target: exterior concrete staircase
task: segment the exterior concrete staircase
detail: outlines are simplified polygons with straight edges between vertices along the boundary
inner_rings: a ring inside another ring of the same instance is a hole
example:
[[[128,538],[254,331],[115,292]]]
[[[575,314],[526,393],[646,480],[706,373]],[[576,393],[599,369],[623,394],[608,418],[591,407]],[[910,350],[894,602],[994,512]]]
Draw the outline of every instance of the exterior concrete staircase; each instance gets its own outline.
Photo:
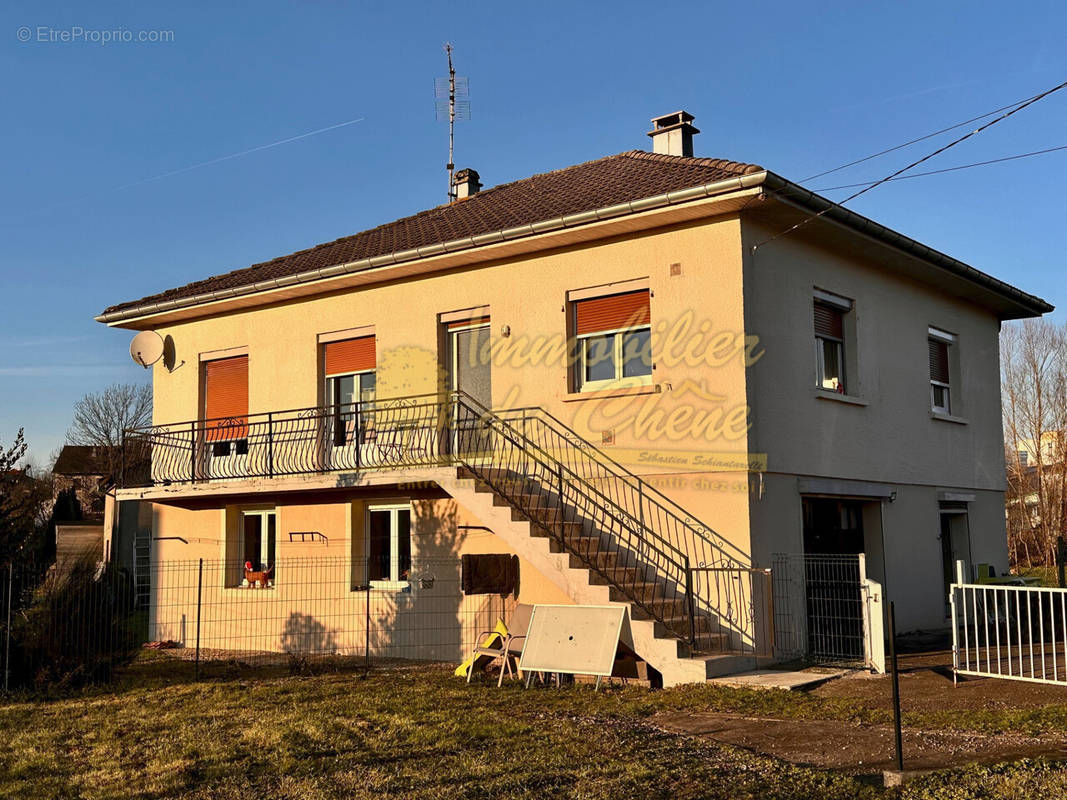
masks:
[[[695,646],[686,640],[690,620],[683,607],[685,597],[669,591],[663,580],[657,580],[652,566],[608,537],[593,534],[588,520],[575,519],[558,497],[546,492],[538,480],[494,467],[472,471],[470,467],[441,470],[436,482],[455,499],[483,521],[518,554],[577,604],[592,605],[622,604],[629,609],[622,641],[659,674],[663,686],[702,682],[708,678],[752,669],[757,665],[754,656],[729,653],[730,633],[720,631],[711,619],[703,616],[696,619]]]

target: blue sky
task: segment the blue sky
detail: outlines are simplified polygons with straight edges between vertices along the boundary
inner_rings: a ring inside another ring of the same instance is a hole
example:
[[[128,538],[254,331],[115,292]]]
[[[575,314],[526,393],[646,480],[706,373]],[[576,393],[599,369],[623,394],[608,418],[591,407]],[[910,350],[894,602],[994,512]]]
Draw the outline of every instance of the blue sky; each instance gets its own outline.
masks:
[[[649,117],[684,107],[698,117],[697,154],[756,162],[795,180],[1023,98],[1067,79],[1067,53],[1056,39],[1067,25],[1067,7],[1054,2],[1002,3],[582,3],[349,3],[333,0],[245,4],[132,2],[65,3],[7,1],[0,13],[0,71],[5,77],[5,123],[0,132],[0,444],[23,425],[38,460],[62,443],[75,399],[115,381],[144,381],[147,375],[128,358],[129,332],[105,328],[91,319],[105,306],[337,238],[444,201],[447,132],[433,116],[432,78],[444,74],[443,41],[455,43],[458,72],[470,77],[473,119],[458,126],[457,165],[477,168],[486,186],[633,148],[648,148]],[[1062,186],[1067,169],[1067,152],[878,187],[850,207],[1061,306],[1067,304]],[[1060,92],[923,166],[950,166],[1067,144],[1067,91]],[[946,136],[807,184],[815,190],[882,176],[951,138]],[[170,31],[167,43],[50,41],[77,27],[85,31]],[[155,180],[149,178],[360,117],[361,123]]]

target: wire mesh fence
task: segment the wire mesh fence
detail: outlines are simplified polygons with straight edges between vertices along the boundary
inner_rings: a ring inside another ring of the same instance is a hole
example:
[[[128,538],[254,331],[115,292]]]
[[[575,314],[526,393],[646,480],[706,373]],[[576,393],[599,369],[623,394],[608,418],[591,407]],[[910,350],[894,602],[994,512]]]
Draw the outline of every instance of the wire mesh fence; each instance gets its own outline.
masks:
[[[460,559],[411,559],[395,582],[373,580],[378,571],[373,561],[340,557],[280,558],[269,572],[252,572],[244,563],[221,560],[155,561],[147,565],[150,588],[146,605],[139,603],[134,579],[123,571],[89,561],[66,573],[54,566],[42,569],[25,565],[9,565],[0,572],[0,643],[6,685],[10,688],[32,684],[104,682],[145,647],[160,651],[160,656],[194,664],[194,675],[209,675],[217,668],[276,665],[302,669],[320,663],[357,669],[393,660],[461,662],[498,619],[509,620],[515,604],[513,595],[464,594]]]
[[[865,660],[864,596],[861,575],[861,558],[857,555],[806,554],[774,554],[771,573],[773,577],[776,646],[781,656],[831,664],[863,664]]]
[[[139,645],[145,617],[136,610],[133,581],[127,573],[86,556],[57,564],[20,560],[0,567],[0,640],[4,690],[28,686],[78,685],[110,679],[116,667],[126,662]]]
[[[280,558],[269,576],[247,572],[242,563],[226,561],[181,561],[152,564],[152,592],[147,637],[159,647],[207,665],[215,661],[259,661],[321,658],[404,659],[426,661],[460,661],[474,646],[480,634],[491,629],[499,618],[508,619],[515,603],[512,596],[463,594],[459,559],[414,559],[399,582],[367,580],[373,573],[373,562],[343,557]]]

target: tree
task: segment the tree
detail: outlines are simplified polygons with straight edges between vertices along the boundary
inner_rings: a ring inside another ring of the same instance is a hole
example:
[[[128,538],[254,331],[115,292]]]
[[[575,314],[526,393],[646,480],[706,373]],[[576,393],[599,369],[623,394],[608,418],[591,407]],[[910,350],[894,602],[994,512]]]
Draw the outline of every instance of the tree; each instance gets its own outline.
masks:
[[[28,468],[19,466],[28,448],[21,428],[12,445],[5,450],[0,445],[0,565],[23,550],[42,526],[42,516],[50,498],[47,483],[34,477]]]
[[[147,426],[151,423],[152,411],[152,390],[149,384],[113,384],[100,392],[87,394],[75,404],[72,424],[67,436],[67,444],[95,446],[101,448],[110,475],[117,475],[123,456],[124,433],[127,429]],[[126,452],[127,463],[133,462],[138,454]]]
[[[1067,533],[1067,377],[1067,324],[1059,326],[1046,320],[1029,320],[1004,327],[1001,338],[1002,397],[1006,456],[1007,490],[1006,499],[1009,546],[1013,562],[1049,566],[1055,563],[1056,538]]]

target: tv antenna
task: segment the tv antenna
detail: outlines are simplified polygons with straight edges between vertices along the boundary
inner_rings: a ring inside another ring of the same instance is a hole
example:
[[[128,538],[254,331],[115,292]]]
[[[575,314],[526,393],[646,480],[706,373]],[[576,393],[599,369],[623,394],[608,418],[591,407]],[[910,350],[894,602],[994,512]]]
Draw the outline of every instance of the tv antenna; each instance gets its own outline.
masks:
[[[437,121],[447,120],[449,124],[449,153],[446,168],[448,172],[448,196],[449,202],[456,197],[453,184],[454,170],[454,128],[456,120],[470,120],[469,82],[467,77],[456,75],[452,61],[453,47],[450,43],[446,43],[444,48],[447,55],[448,67],[448,76],[435,78],[435,108]]]

